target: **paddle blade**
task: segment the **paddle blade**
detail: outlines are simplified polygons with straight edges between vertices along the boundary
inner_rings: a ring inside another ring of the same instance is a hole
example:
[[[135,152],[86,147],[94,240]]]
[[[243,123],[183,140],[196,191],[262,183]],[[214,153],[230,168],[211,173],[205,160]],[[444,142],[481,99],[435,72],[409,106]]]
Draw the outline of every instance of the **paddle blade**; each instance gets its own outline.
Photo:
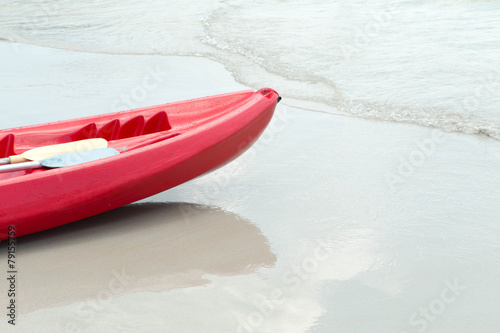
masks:
[[[99,138],[94,139],[89,139],[60,144],[41,147],[35,148],[25,152],[20,155],[24,158],[29,160],[40,161],[53,156],[66,153],[83,151],[104,148],[108,147],[108,143],[105,139]]]
[[[118,151],[112,148],[102,148],[100,149],[87,150],[56,155],[41,161],[41,166],[49,168],[58,168],[72,166],[81,164],[117,155],[120,153]]]

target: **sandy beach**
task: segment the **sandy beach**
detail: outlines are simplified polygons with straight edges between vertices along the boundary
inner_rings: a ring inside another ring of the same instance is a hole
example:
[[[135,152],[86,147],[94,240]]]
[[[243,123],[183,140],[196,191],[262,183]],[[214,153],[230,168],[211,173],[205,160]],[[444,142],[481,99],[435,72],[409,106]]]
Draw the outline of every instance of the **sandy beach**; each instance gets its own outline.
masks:
[[[402,123],[364,119],[333,111],[321,112],[315,104],[284,99],[279,105],[270,126],[255,145],[241,157],[214,172],[134,204],[58,228],[18,239],[19,283],[17,326],[9,325],[5,316],[0,322],[1,332],[208,332],[246,333],[255,332],[395,332],[497,332],[499,326],[500,296],[499,280],[500,152],[499,140]],[[0,41],[0,125],[7,128],[104,113],[251,88],[238,82],[221,64],[203,57],[105,54],[78,52]],[[139,94],[144,77],[155,80],[155,88]],[[2,308],[6,307],[7,280],[3,277],[0,286]],[[0,243],[1,268],[6,271],[6,244]]]

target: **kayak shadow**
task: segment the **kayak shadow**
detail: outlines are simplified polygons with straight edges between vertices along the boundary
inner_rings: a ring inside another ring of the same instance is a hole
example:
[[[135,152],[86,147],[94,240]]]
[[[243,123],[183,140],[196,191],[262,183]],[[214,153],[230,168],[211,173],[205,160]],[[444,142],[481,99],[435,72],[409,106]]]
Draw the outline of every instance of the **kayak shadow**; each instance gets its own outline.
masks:
[[[105,213],[60,227],[19,238],[16,251],[22,272],[19,276],[19,285],[23,286],[19,296],[20,312],[26,314],[39,309],[65,305],[83,301],[92,302],[137,292],[159,292],[173,289],[198,286],[210,283],[206,275],[223,276],[249,274],[263,267],[273,266],[276,260],[267,240],[258,228],[249,221],[229,212],[213,207],[183,203],[149,203],[128,205]]]

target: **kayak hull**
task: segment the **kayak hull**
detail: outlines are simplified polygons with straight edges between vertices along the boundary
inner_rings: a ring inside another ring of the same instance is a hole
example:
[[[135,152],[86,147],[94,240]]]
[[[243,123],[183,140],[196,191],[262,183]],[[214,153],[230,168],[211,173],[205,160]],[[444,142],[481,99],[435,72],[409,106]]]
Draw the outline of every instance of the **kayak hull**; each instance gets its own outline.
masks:
[[[237,157],[252,145],[264,130],[271,119],[279,97],[274,90],[265,88],[256,92],[247,91],[216,96],[99,116],[78,119],[42,125],[0,131],[0,157],[7,157],[40,146],[103,136],[109,141],[109,146],[123,152],[119,155],[71,167],[47,170],[23,171],[0,179],[0,239],[6,239],[9,226],[15,226],[16,237],[55,227],[107,211],[140,200],[169,189],[217,168]]]

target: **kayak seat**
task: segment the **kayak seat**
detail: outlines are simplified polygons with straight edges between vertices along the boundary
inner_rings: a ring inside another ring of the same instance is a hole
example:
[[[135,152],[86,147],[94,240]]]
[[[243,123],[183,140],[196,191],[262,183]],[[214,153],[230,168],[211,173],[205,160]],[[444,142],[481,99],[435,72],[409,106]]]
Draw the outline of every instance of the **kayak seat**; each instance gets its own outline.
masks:
[[[88,139],[93,138],[95,138],[97,134],[97,127],[95,123],[90,123],[79,130],[70,136],[70,141],[76,141]]]
[[[145,121],[144,116],[140,115],[131,119],[121,126],[118,137],[118,139],[122,139],[141,135],[143,130]]]
[[[95,138],[93,137],[103,138],[110,141],[148,134],[165,131],[171,129],[167,114],[164,110],[153,115],[148,120],[142,115],[140,115],[128,120],[122,124],[119,119],[115,119],[105,124],[101,127],[97,126],[95,130],[98,133],[93,136],[94,130],[88,125],[78,132],[82,135],[90,135],[85,138]]]
[[[120,128],[120,122],[118,119],[114,119],[106,124],[101,128],[99,130],[97,136],[99,138],[103,138],[109,141],[114,140],[118,137],[118,133]]]
[[[158,132],[165,131],[171,129],[171,126],[168,120],[168,117],[165,111],[161,111],[153,116],[147,121],[143,132],[142,135],[150,134]]]
[[[8,134],[0,140],[0,158],[3,158],[14,155],[14,138],[15,138],[13,134]]]

